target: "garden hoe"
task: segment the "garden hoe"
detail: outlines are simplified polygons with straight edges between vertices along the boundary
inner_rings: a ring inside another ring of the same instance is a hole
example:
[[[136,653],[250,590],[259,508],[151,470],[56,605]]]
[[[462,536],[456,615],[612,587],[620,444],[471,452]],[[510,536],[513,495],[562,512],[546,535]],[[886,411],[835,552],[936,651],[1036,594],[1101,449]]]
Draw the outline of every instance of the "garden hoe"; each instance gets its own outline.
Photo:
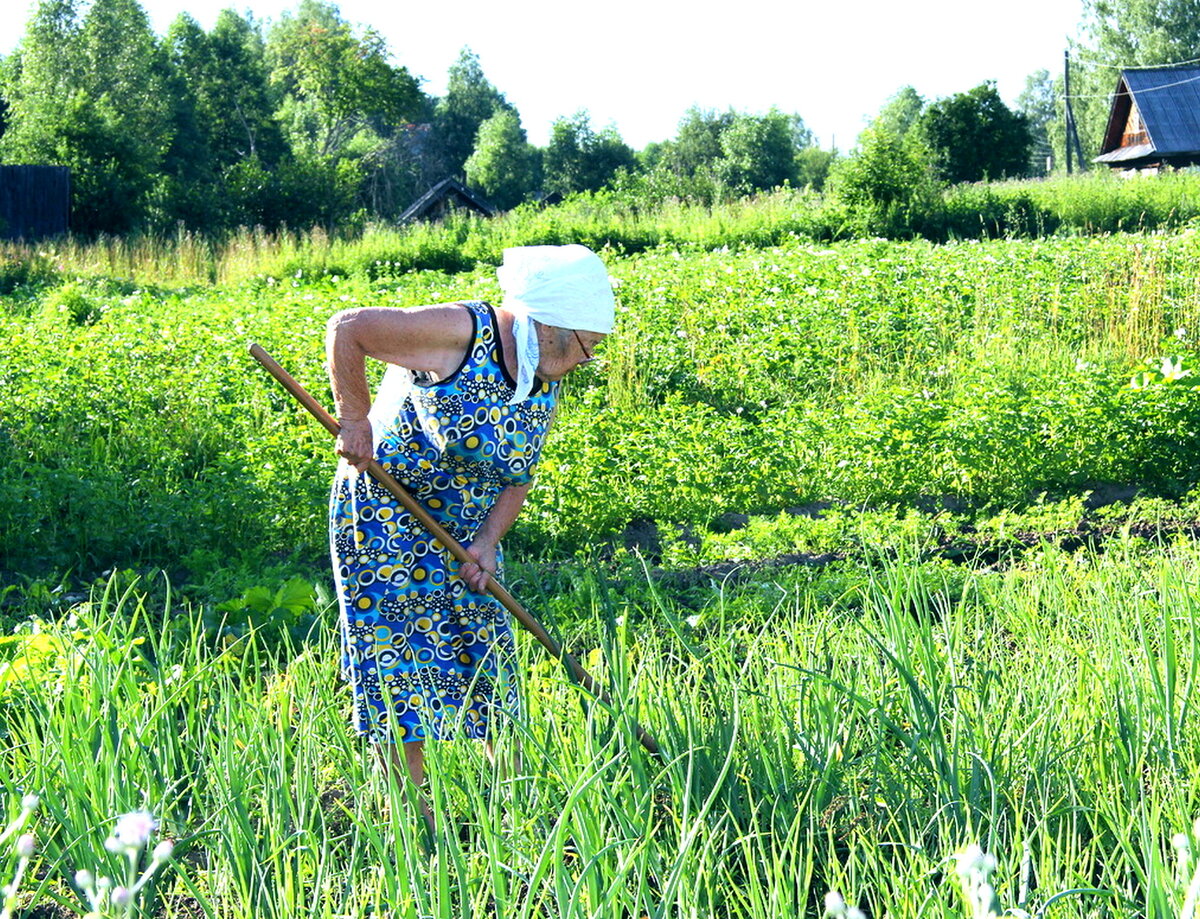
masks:
[[[496,578],[489,574],[487,586],[490,593],[556,658],[560,659],[579,683],[606,705],[612,707],[611,699],[605,691],[559,643],[525,610]],[[464,548],[375,460],[371,460],[367,468],[370,475],[393,496],[440,541],[461,564],[473,561]],[[250,354],[306,409],[336,438],[341,429],[335,418],[319,403],[259,345],[251,344]],[[644,748],[657,758],[661,756],[657,741],[635,721],[630,722]]]

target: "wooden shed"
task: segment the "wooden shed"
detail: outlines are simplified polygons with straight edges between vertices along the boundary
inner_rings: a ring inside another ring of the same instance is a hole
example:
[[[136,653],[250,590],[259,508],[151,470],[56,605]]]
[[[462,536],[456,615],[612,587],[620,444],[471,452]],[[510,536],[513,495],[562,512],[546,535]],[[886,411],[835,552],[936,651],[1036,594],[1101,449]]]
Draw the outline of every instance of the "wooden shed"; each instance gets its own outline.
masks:
[[[1200,66],[1124,69],[1119,77],[1101,150],[1094,162],[1106,164],[1115,169],[1130,171],[1156,171],[1200,164]]]
[[[476,192],[454,178],[447,178],[437,183],[405,210],[400,219],[401,223],[422,219],[439,219],[455,208],[463,208],[490,218],[497,213],[495,208]]]
[[[0,165],[0,238],[31,240],[68,233],[69,228],[70,202],[70,170],[66,167],[31,165]]]

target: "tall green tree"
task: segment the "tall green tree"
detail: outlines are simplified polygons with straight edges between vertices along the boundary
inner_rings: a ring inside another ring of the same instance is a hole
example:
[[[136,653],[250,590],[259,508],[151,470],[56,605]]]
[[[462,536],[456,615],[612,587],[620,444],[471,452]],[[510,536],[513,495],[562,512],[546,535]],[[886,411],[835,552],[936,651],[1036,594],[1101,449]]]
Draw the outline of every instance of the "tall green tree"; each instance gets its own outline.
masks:
[[[1048,171],[1047,158],[1053,154],[1052,132],[1061,121],[1062,106],[1058,87],[1048,70],[1042,69],[1027,76],[1024,89],[1016,99],[1017,111],[1026,118],[1030,134],[1030,174],[1035,175],[1045,175]]]
[[[13,54],[7,57],[0,57],[0,140],[7,129],[9,122],[9,105],[5,95],[5,86],[10,82],[9,70],[15,70],[19,58]]]
[[[738,114],[731,109],[723,113],[692,106],[680,122],[676,138],[672,145],[670,164],[678,174],[689,177],[706,174],[711,175],[713,166],[724,154],[721,137],[735,122]]]
[[[462,174],[465,164],[475,148],[477,135],[483,123],[499,111],[517,112],[501,92],[489,82],[483,72],[478,56],[464,47],[455,63],[449,68],[447,92],[436,104],[433,124],[444,171],[449,175]]]
[[[275,66],[270,78],[290,97],[294,142],[306,143],[319,158],[339,156],[364,130],[385,131],[412,119],[422,108],[423,97],[417,82],[404,67],[392,66],[384,37],[369,28],[359,35],[341,19],[335,7],[305,0],[297,17],[286,17],[273,31],[270,38]]]
[[[934,158],[935,165],[943,180],[950,183],[966,182],[1027,175],[1029,165],[1030,133],[1026,117],[1010,110],[1000,98],[994,83],[986,82],[970,90],[932,103],[921,117],[921,130]]]
[[[908,135],[909,131],[917,125],[925,109],[926,101],[910,84],[900,89],[887,100],[871,123],[872,127],[885,131],[902,140]]]
[[[343,20],[336,6],[321,0],[302,0],[296,13],[284,16],[268,35],[265,50],[273,92],[278,100],[276,117],[284,125],[292,156],[269,174],[276,191],[270,196],[271,215],[294,225],[338,223],[358,209],[393,197],[379,192],[394,176],[391,153],[402,148],[396,141],[411,120],[426,111],[426,100],[415,79],[405,68],[392,65],[384,38],[369,28],[360,34]],[[238,187],[249,191],[255,186],[259,170],[255,162],[239,165]]]
[[[164,85],[170,107],[171,141],[164,155],[160,173],[156,178],[149,218],[161,227],[181,223],[196,229],[214,229],[221,222],[222,196],[217,193],[215,164],[206,124],[201,120],[197,98],[178,62],[180,48],[203,45],[207,36],[191,16],[182,13],[169,29],[166,44]]]
[[[592,128],[589,115],[584,109],[569,117],[562,117],[553,122],[549,144],[543,156],[544,184],[547,191],[563,194],[598,190],[609,184],[621,169],[633,169],[637,163],[634,152],[625,144],[615,126],[609,126],[598,132]]]
[[[211,32],[207,33],[188,14],[181,14],[169,28],[165,42],[170,63],[176,122],[175,140],[166,157],[164,208],[174,207],[173,217],[190,225],[229,226],[272,222],[268,200],[278,195],[279,166],[290,154],[274,112],[267,76],[264,41],[257,25],[228,9],[220,13]]]
[[[1083,0],[1083,30],[1098,59],[1106,63],[1125,67],[1153,65],[1186,61],[1200,56],[1200,3],[1195,0]]]
[[[141,224],[149,210],[151,194],[173,135],[172,113],[165,85],[162,57],[144,10],[133,0],[95,0],[81,20],[74,0],[42,0],[35,9],[16,53],[19,62],[10,70],[4,93],[11,107],[11,125],[0,143],[0,154],[5,160],[68,166],[72,171],[72,225],[77,231],[123,233]]]
[[[167,43],[175,69],[194,98],[198,119],[202,124],[218,167],[228,167],[248,157],[258,157],[269,166],[279,161],[287,149],[274,112],[269,86],[263,38],[256,25],[230,9],[219,14],[211,32],[206,34],[190,16],[182,14],[168,30]]]
[[[496,206],[503,209],[509,209],[524,201],[537,187],[537,152],[527,139],[516,112],[508,109],[500,109],[482,124],[478,133],[474,151],[464,165],[468,184],[478,189]]]
[[[739,194],[771,189],[797,180],[797,152],[812,144],[812,136],[798,116],[788,116],[774,108],[765,115],[738,114],[720,136],[721,157],[716,164],[717,178],[728,188]]]

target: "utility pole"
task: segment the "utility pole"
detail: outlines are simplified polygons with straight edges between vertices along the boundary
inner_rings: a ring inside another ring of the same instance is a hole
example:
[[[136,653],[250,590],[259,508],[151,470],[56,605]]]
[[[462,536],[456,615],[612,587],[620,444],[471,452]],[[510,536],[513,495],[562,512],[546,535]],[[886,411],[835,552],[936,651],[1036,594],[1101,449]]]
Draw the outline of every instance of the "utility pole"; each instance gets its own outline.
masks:
[[[1068,175],[1072,173],[1072,144],[1076,155],[1081,173],[1087,171],[1071,103],[1069,50],[1064,50],[1064,55],[1065,139],[1066,166]]]
[[[1073,119],[1071,107],[1070,82],[1069,50],[1064,50],[1064,85],[1065,119],[1065,132],[1064,136],[1065,142],[1066,171],[1069,176],[1072,172],[1072,161],[1071,138],[1073,127]]]

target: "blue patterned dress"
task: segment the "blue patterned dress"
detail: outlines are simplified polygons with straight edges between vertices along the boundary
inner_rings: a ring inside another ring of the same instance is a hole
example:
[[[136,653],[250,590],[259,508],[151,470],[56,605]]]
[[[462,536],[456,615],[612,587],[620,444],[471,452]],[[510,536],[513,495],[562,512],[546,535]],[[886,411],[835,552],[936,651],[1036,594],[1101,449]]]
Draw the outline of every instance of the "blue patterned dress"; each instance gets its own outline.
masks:
[[[343,675],[352,687],[356,732],[375,742],[458,736],[485,738],[494,709],[513,715],[519,706],[513,674],[513,637],[505,610],[491,595],[473,592],[457,574],[459,563],[382,487],[343,462],[334,481],[330,512],[331,554],[341,613]],[[504,487],[529,483],[552,415],[558,385],[535,380],[530,398],[515,406],[508,405],[516,386],[504,365],[495,314],[487,303],[465,302],[474,322],[473,342],[456,373],[434,383],[409,382],[380,419],[378,399],[372,416],[376,437],[376,458],[460,543],[469,544]]]

